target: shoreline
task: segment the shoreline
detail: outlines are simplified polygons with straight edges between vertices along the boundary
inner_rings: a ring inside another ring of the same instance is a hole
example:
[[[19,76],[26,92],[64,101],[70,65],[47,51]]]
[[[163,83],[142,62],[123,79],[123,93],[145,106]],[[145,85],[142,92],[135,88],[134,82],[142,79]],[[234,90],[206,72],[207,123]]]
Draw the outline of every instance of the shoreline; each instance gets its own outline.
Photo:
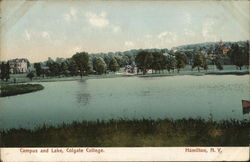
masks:
[[[187,75],[190,76],[197,76],[216,75],[234,75],[238,76],[245,75],[249,75],[250,73],[250,71],[243,70],[241,71],[218,71],[202,72],[184,71],[180,71],[180,73],[163,73],[145,74],[146,75],[140,74],[110,74],[96,75],[92,75],[84,76],[81,78],[80,76],[62,77],[53,77],[49,78],[49,77],[44,78],[40,77],[41,78],[34,78],[31,82],[30,80],[20,81],[15,82],[17,83],[9,82],[0,82],[0,85],[5,85],[23,83],[45,82],[50,82],[69,81],[73,81],[91,79],[99,79],[112,78],[131,77],[162,77],[181,76]]]

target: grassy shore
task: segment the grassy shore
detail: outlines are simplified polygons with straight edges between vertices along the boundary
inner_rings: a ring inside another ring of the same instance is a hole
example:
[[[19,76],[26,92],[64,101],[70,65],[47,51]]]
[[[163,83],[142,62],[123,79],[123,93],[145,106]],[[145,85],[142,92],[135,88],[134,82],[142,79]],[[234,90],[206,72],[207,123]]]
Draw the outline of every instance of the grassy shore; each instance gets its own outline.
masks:
[[[210,75],[242,75],[249,74],[249,70],[247,67],[243,67],[242,70],[238,70],[234,68],[236,67],[231,65],[226,65],[224,66],[224,70],[218,70],[213,67],[215,66],[209,65],[209,69],[207,70],[201,70],[199,73],[196,68],[192,70],[191,66],[187,66],[178,73],[177,73],[176,69],[173,73],[171,70],[170,74],[167,70],[161,71],[163,72],[151,74],[149,73],[145,75],[139,74],[128,74],[124,73],[124,69],[123,68],[117,73],[112,73],[100,75],[93,75],[83,76],[82,78],[79,76],[67,76],[47,77],[34,77],[32,81],[28,78],[25,76],[28,74],[11,74],[10,78],[8,82],[0,81],[0,84],[5,85],[5,84],[20,83],[44,82],[68,81],[71,81],[85,79],[101,79],[106,78],[127,77],[155,77],[172,76],[191,75],[195,76]]]
[[[10,84],[8,85],[1,85],[1,88],[0,97],[11,96],[21,94],[28,93],[44,89],[44,87],[42,85],[38,84]]]
[[[110,147],[149,147],[172,146],[249,146],[250,125],[249,121],[243,121],[231,120],[216,122],[211,120],[195,119],[189,119],[169,120],[171,119],[157,120],[144,119],[140,120],[118,120],[87,122],[88,121],[74,122],[70,124],[63,124],[59,126],[43,126],[34,130],[26,129],[12,129],[5,131],[1,131],[1,140],[0,147],[30,147],[34,146],[38,147],[61,146],[80,146],[85,147],[89,146]]]

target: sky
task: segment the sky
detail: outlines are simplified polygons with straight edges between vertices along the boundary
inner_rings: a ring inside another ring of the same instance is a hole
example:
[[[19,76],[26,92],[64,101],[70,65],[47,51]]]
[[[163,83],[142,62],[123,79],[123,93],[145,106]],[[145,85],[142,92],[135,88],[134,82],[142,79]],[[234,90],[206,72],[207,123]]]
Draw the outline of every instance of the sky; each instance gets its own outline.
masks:
[[[181,45],[188,44],[206,42],[249,40],[250,5],[249,1],[192,1],[157,1],[143,0],[139,1],[133,0],[73,0],[40,0],[34,1],[16,0],[2,0],[1,3],[1,50],[0,60],[6,60],[16,58],[27,58],[31,62],[45,61],[50,57],[54,59],[57,57],[68,58],[77,52],[84,51],[89,53],[110,52],[123,51],[133,49],[158,48],[170,48]]]

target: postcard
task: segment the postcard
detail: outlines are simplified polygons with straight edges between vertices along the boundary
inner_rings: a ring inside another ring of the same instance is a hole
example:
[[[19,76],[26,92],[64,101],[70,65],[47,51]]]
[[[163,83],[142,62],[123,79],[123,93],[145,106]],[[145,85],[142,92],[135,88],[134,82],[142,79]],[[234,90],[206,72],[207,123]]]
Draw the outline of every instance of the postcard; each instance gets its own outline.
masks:
[[[250,113],[250,93],[249,68],[250,2],[246,0],[239,1],[157,0],[54,0],[1,0],[0,68],[0,161],[143,161],[249,161]]]

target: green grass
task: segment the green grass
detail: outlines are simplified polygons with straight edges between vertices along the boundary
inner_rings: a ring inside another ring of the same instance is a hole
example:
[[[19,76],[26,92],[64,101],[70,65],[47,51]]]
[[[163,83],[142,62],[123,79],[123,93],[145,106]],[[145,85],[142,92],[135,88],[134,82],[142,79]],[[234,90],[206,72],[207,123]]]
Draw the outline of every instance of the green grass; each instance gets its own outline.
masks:
[[[85,121],[79,122],[74,122],[70,124],[64,124],[57,126],[44,126],[33,130],[29,129],[12,129],[5,131],[1,131],[1,140],[0,146],[3,147],[33,147],[31,146],[42,147],[56,146],[65,147],[76,146],[89,147],[144,147],[177,146],[249,146],[249,139],[250,125],[249,121],[245,121],[231,120],[215,122],[215,121],[200,119],[186,119],[172,120],[168,119],[160,120],[152,120],[148,119],[136,120],[124,120],[99,121],[95,121],[89,122]]]
[[[213,65],[209,65],[207,70],[203,70],[202,68],[200,72],[198,72],[196,68],[192,70],[191,66],[187,65],[183,70],[182,68],[178,74],[177,71],[169,73],[166,69],[160,73],[152,74],[141,75],[141,74],[137,75],[133,75],[119,74],[112,73],[100,75],[93,75],[83,76],[83,79],[79,76],[74,76],[48,77],[42,78],[44,77],[34,77],[32,81],[28,78],[25,76],[28,74],[11,74],[9,79],[8,82],[2,81],[0,81],[0,84],[4,85],[7,84],[11,84],[15,82],[18,83],[46,82],[65,81],[69,81],[85,79],[96,79],[122,77],[138,77],[136,76],[143,77],[149,77],[168,76],[189,75],[227,75],[225,74],[238,75],[249,74],[249,69],[245,66],[241,69],[243,70],[238,70],[237,71],[236,66],[230,65],[225,65],[223,66],[224,70],[219,71],[221,70],[216,69]],[[124,68],[120,68],[119,73],[124,72]]]
[[[44,87],[42,85],[38,84],[14,84],[10,85],[10,84],[8,85],[1,85],[1,90],[0,97],[11,96],[21,94],[28,93],[44,89]]]

